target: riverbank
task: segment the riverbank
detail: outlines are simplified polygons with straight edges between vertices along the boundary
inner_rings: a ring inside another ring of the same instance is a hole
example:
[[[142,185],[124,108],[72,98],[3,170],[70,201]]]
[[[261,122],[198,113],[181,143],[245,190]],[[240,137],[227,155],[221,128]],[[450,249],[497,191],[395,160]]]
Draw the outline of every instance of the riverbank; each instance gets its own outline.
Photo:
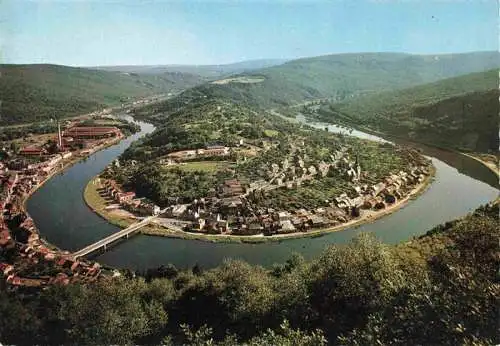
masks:
[[[107,148],[120,142],[121,140],[127,137],[118,137],[106,143],[95,148],[91,151],[84,155],[73,156],[65,162],[62,163],[59,167],[49,174],[32,189],[29,192],[25,197],[22,202],[22,211],[28,214],[27,211],[26,204],[29,198],[40,188],[48,181],[53,177],[71,167],[77,163],[84,160],[89,158],[92,155],[99,151]]]
[[[87,206],[95,213],[107,221],[111,224],[121,228],[125,228],[137,221],[135,218],[127,217],[121,217],[115,213],[109,210],[105,209],[108,205],[108,200],[107,200],[99,194],[98,177],[95,177],[89,181],[85,187],[83,194],[83,198]]]
[[[84,160],[88,158],[92,155],[99,151],[107,148],[118,143],[126,137],[118,137],[106,143],[95,148],[87,154],[85,155],[72,156],[71,158],[62,162],[59,167],[49,174],[25,195],[21,202],[21,212],[29,216],[27,209],[27,203],[30,197],[39,189],[52,178],[68,169],[79,162]],[[60,248],[49,242],[43,238],[37,228],[35,227],[36,231],[40,236],[40,242],[44,244],[46,247],[55,251],[62,252],[67,251]]]
[[[248,239],[249,242],[259,242],[259,248],[233,239],[206,239],[201,240],[199,234],[178,236],[172,233],[169,237],[135,237],[94,258],[99,262],[111,267],[143,270],[169,263],[185,268],[191,267],[197,263],[206,268],[217,266],[226,258],[238,258],[254,264],[270,267],[275,263],[283,263],[294,253],[299,253],[307,258],[315,255],[329,243],[344,244],[360,232],[372,233],[383,242],[389,244],[396,244],[418,236],[424,231],[467,214],[479,206],[497,198],[498,190],[482,179],[484,171],[491,172],[475,161],[453,152],[436,150],[429,152],[424,149],[424,155],[432,157],[437,171],[431,187],[423,191],[422,195],[391,214],[378,220],[372,220],[339,232],[329,232],[317,235],[282,241],[278,237],[268,242],[264,237]],[[93,155],[96,159],[86,160],[60,174],[53,177],[54,183],[47,184],[31,198],[28,207],[30,213],[43,236],[62,249],[78,249],[119,230],[90,209],[82,198],[82,193],[89,181],[122,153],[131,142],[142,135],[153,131],[153,126],[140,121],[142,133],[126,139],[119,144]],[[164,232],[159,226],[154,225],[144,231],[152,231],[153,226]],[[464,171],[463,163],[471,168]],[[113,153],[100,155],[109,150]]]
[[[74,156],[66,157],[59,157],[56,164],[52,163],[53,157],[41,162],[51,169],[46,171],[41,170],[34,172],[22,170],[10,175],[15,177],[8,187],[6,200],[8,205],[4,204],[6,218],[2,218],[1,222],[2,240],[0,252],[9,251],[9,256],[4,258],[10,269],[10,276],[4,276],[5,282],[15,287],[40,288],[56,284],[85,283],[94,282],[100,278],[111,275],[111,273],[104,270],[99,264],[92,261],[82,260],[78,261],[74,259],[70,251],[57,247],[41,236],[41,232],[27,211],[27,203],[31,196],[51,179],[73,165],[98,151],[113,145],[125,137],[119,136],[102,142],[88,151],[76,151]],[[40,264],[43,264],[43,269],[40,269]]]
[[[461,154],[468,157],[473,159],[482,164],[495,174],[498,178],[500,178],[500,174],[499,170],[498,161],[496,163],[488,161],[481,157],[480,155],[484,155],[482,154],[472,154],[464,153],[462,152]]]
[[[312,121],[318,121],[325,125],[330,125],[342,127],[343,125],[347,130],[349,128],[381,138],[391,140],[402,141],[403,143],[407,143],[411,145],[418,145],[436,149],[452,153],[472,159],[481,164],[494,174],[500,180],[500,168],[498,158],[493,155],[482,153],[469,153],[460,151],[456,149],[439,145],[433,143],[415,140],[389,133],[375,130],[364,125],[354,124],[344,121],[330,122],[326,122],[320,118],[308,116],[303,118]],[[491,162],[491,160],[486,160],[483,156],[490,156],[495,157],[495,162]]]
[[[349,228],[356,227],[373,222],[383,217],[391,214],[405,207],[410,201],[415,199],[426,191],[432,182],[436,171],[434,166],[431,166],[430,174],[426,176],[423,182],[410,191],[408,195],[395,203],[377,211],[373,210],[364,211],[362,216],[339,225],[332,227],[315,229],[304,232],[298,232],[286,234],[279,234],[268,236],[262,234],[249,236],[212,234],[207,234],[173,230],[158,224],[151,224],[141,229],[140,232],[145,235],[194,240],[222,243],[250,243],[252,244],[270,242],[279,242],[283,240],[317,237],[334,232],[338,232]],[[134,218],[129,216],[120,216],[120,213],[115,210],[107,210],[107,201],[99,192],[97,176],[86,185],[84,192],[84,199],[87,206],[97,214],[112,224],[122,228],[125,228],[138,221]]]

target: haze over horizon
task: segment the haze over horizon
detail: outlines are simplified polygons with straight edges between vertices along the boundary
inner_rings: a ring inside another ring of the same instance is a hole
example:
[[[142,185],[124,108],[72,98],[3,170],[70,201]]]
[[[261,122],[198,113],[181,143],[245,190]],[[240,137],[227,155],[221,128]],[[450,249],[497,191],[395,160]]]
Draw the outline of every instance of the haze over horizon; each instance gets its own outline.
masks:
[[[498,2],[494,0],[474,1],[366,1],[342,1],[246,2],[211,2],[191,1],[149,2],[138,4],[131,1],[97,2],[5,1],[0,6],[0,32],[5,33],[0,39],[0,63],[46,63],[76,66],[131,65],[200,65],[223,64],[262,59],[292,59],[304,57],[353,52],[399,52],[419,54],[443,54],[477,51],[498,51]]]

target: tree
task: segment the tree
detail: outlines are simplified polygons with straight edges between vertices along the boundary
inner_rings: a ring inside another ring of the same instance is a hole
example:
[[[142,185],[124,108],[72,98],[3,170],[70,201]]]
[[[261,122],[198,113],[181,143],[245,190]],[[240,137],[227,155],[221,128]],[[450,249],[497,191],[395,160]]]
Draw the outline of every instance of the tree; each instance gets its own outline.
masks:
[[[47,150],[49,154],[54,154],[58,152],[59,151],[58,144],[53,140],[48,140],[47,143]]]
[[[10,146],[10,150],[14,152],[15,153],[17,153],[19,151],[19,147],[18,143],[14,142],[11,142]]]

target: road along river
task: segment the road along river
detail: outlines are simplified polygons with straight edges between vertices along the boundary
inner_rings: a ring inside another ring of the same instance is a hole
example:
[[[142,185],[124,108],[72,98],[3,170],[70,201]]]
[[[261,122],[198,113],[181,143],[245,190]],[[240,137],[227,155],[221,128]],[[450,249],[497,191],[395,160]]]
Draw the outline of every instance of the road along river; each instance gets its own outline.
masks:
[[[346,243],[359,232],[370,232],[386,243],[398,243],[422,234],[434,226],[464,215],[498,196],[498,179],[494,173],[477,161],[456,153],[418,145],[426,156],[431,157],[436,169],[435,179],[427,191],[417,199],[410,202],[400,210],[371,223],[314,238],[304,238],[256,244],[220,243],[138,235],[94,258],[104,264],[121,268],[144,269],[170,263],[182,268],[198,264],[205,268],[216,266],[226,258],[238,258],[254,264],[266,266],[283,262],[295,251],[308,258],[318,254],[326,246],[333,243]],[[117,227],[110,224],[89,209],[83,199],[83,191],[87,183],[125,150],[135,140],[155,130],[153,125],[138,121],[142,131],[113,146],[96,153],[52,178],[31,196],[27,203],[27,209],[38,227],[42,237],[62,249],[74,251],[118,231]],[[347,130],[331,125],[317,123],[312,125],[323,128],[327,126],[331,132],[346,132]],[[373,139],[377,137],[353,130],[352,135]]]

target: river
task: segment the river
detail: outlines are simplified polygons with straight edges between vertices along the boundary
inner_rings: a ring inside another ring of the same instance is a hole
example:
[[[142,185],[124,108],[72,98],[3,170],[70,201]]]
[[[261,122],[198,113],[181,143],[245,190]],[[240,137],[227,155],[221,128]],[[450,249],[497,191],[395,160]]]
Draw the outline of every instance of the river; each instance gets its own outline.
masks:
[[[424,194],[398,211],[371,223],[314,238],[305,238],[257,244],[217,243],[139,235],[119,244],[108,251],[95,257],[97,261],[110,266],[142,270],[169,263],[181,268],[191,267],[198,264],[205,268],[213,267],[219,264],[226,258],[238,258],[254,264],[269,266],[275,263],[282,263],[295,252],[309,258],[319,253],[328,245],[334,243],[346,243],[359,232],[371,232],[385,243],[398,243],[422,234],[436,225],[446,222],[464,215],[498,196],[498,180],[494,173],[476,161],[458,154],[424,146],[418,145],[432,160],[436,168],[435,180]],[[83,199],[83,191],[89,180],[103,170],[109,163],[120,155],[133,141],[154,130],[152,125],[142,122],[137,122],[141,127],[141,131],[117,144],[94,154],[52,178],[31,196],[27,203],[27,209],[40,231],[42,237],[60,248],[75,251],[112,233],[117,232],[118,228],[108,223],[89,209]],[[336,126],[316,123],[315,126],[323,128],[327,126],[331,132],[344,132],[348,130]],[[376,140],[380,138],[357,131],[353,131],[353,135]]]

